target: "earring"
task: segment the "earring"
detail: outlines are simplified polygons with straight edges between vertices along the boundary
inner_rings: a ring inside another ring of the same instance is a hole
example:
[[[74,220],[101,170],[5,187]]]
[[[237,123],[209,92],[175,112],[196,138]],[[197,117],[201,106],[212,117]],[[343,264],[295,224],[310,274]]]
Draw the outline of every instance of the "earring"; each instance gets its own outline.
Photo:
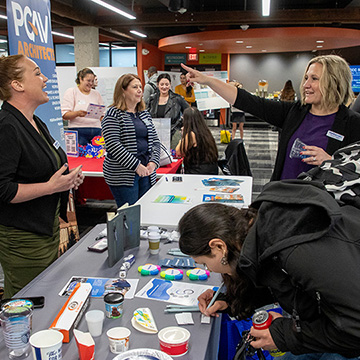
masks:
[[[225,257],[225,253],[224,255],[221,259],[220,263],[222,264],[220,265],[228,265],[229,264],[226,255]]]

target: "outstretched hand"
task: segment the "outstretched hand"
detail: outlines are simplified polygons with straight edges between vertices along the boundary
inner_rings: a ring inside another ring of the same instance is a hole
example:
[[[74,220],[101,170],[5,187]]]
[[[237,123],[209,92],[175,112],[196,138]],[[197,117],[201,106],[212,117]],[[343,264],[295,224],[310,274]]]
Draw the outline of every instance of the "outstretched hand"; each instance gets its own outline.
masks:
[[[194,81],[200,84],[207,84],[208,80],[210,79],[209,76],[208,76],[201,72],[191,68],[183,64],[180,65],[184,68],[183,69],[187,71],[186,78],[188,83],[192,86]]]

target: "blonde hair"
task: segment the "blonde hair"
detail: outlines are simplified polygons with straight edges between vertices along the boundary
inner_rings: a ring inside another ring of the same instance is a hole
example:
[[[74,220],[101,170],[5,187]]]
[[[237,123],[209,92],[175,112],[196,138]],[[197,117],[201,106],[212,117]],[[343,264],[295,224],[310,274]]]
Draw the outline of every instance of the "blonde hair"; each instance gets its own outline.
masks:
[[[310,60],[305,70],[303,78],[300,86],[301,100],[303,105],[305,105],[305,91],[304,86],[306,74],[310,66],[315,63],[318,63],[322,65],[322,73],[319,82],[319,88],[322,95],[321,105],[326,108],[330,109],[343,104],[345,105],[354,98],[354,95],[351,87],[352,75],[348,64],[342,57],[335,55],[321,55],[323,56],[318,56]]]
[[[0,57],[0,99],[5,101],[10,99],[12,95],[11,88],[11,82],[14,80],[20,81],[23,79],[23,75],[25,70],[24,66],[21,66],[20,62],[27,58],[23,55],[12,55],[10,56],[4,56]]]
[[[127,107],[125,99],[124,92],[128,87],[131,81],[135,79],[139,80],[141,82],[140,78],[137,75],[129,73],[130,74],[125,74],[120,77],[117,81],[115,87],[113,98],[113,103],[110,105],[116,107],[121,110],[126,111]],[[136,109],[138,111],[142,111],[146,109],[145,101],[142,98],[141,101],[137,104]]]

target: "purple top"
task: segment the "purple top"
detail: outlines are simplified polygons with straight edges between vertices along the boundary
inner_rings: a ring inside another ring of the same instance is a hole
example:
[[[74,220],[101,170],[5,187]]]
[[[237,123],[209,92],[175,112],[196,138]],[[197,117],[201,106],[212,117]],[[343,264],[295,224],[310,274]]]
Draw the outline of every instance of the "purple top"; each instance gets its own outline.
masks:
[[[310,170],[314,166],[302,162],[302,158],[290,158],[289,155],[293,144],[296,138],[298,138],[307,145],[319,147],[326,150],[328,142],[327,132],[331,129],[335,119],[336,113],[324,116],[313,115],[309,112],[304,119],[297,130],[294,133],[290,139],[287,146],[286,155],[282,173],[281,175],[281,179],[296,179],[300,173]]]

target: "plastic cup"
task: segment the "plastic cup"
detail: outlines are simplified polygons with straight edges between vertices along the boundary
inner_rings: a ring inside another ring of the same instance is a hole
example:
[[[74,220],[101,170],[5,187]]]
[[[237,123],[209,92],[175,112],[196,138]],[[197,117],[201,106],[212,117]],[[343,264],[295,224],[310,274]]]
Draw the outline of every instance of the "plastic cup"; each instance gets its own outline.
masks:
[[[29,340],[31,327],[32,315],[32,308],[21,306],[10,306],[6,308],[3,308],[0,314],[0,321],[6,346],[8,349],[10,359],[22,359],[27,357],[30,353],[30,347]]]
[[[131,332],[128,328],[122,327],[115,327],[113,328],[112,328],[107,331],[107,335],[109,340],[110,350],[112,353],[117,354],[127,351],[129,348],[129,338],[131,334]]]
[[[154,226],[149,226],[147,227],[147,231],[148,233],[153,232],[161,233],[160,232],[160,230],[158,226],[156,226],[152,225]]]
[[[161,236],[159,233],[154,232],[150,232],[148,235],[149,246],[150,254],[155,255],[159,253],[160,242]]]
[[[302,155],[299,153],[302,151],[304,151],[304,146],[306,146],[306,144],[302,142],[299,138],[296,138],[294,142],[290,151],[289,157],[292,158],[304,158],[308,156]]]
[[[99,310],[89,310],[85,315],[86,322],[88,327],[88,329],[92,337],[97,337],[101,335],[102,333],[103,323],[105,315],[103,311]]]
[[[62,360],[62,348],[63,334],[56,330],[52,329],[48,329],[37,332],[30,337],[30,343],[32,347],[33,358],[37,360]]]

